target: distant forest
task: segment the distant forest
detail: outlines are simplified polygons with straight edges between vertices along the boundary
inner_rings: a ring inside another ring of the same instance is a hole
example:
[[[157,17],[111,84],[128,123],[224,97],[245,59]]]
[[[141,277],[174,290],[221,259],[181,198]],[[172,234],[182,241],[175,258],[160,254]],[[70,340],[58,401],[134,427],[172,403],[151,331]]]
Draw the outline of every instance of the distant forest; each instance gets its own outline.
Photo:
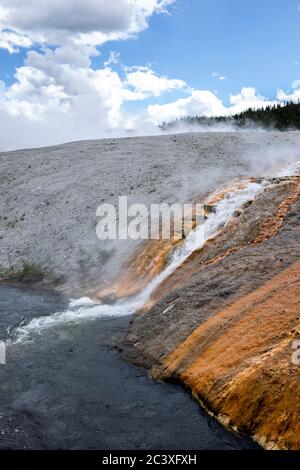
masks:
[[[267,129],[282,130],[280,131],[291,130],[300,130],[300,103],[294,103],[291,102],[280,105],[268,106],[265,108],[255,110],[251,108],[241,113],[225,117],[210,117],[210,118],[202,116],[188,117],[169,122],[165,122],[159,127],[163,130],[175,129],[184,126],[192,127],[194,126],[209,127],[220,126],[221,124],[230,125],[236,128],[246,128],[256,126],[262,127]]]

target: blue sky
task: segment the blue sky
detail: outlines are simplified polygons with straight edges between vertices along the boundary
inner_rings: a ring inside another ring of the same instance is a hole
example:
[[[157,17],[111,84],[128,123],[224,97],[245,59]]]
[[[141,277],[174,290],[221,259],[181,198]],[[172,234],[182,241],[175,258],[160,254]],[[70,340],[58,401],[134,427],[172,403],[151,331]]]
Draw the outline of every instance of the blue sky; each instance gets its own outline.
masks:
[[[112,44],[108,43],[102,47],[103,57],[113,48],[120,53],[123,62],[128,65],[151,63],[158,73],[185,80],[193,87],[206,89],[217,90],[221,98],[227,102],[229,94],[237,92],[244,86],[256,87],[265,97],[274,98],[277,88],[289,89],[292,81],[300,77],[300,12],[298,8],[300,1],[288,0],[253,0],[249,2],[241,0],[178,0],[170,9],[171,15],[155,15],[150,20],[150,26],[134,40]],[[214,71],[226,76],[226,80],[220,81],[212,77]]]
[[[108,0],[89,0],[85,2],[66,0],[47,0],[41,3],[37,0],[0,0],[0,77],[1,83],[0,106],[0,118],[8,124],[0,136],[0,148],[22,145],[38,145],[79,138],[126,134],[127,130],[147,133],[163,119],[167,120],[192,114],[205,115],[228,114],[240,111],[250,106],[257,107],[290,99],[300,100],[300,53],[299,48],[300,0],[252,0],[248,2],[240,0]],[[9,137],[11,128],[19,129],[17,140]]]

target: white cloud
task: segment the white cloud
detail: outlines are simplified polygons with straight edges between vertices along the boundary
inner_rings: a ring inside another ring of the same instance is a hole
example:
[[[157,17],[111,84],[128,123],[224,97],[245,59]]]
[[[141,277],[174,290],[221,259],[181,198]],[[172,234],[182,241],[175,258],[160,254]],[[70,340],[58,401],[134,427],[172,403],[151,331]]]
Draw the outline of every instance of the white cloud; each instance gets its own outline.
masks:
[[[109,55],[109,58],[104,62],[104,66],[107,67],[111,65],[115,65],[119,63],[120,54],[119,53],[115,51],[111,51]]]
[[[212,75],[212,77],[217,79],[221,81],[226,80],[226,76],[223,75],[217,72],[214,72]]]
[[[114,130],[120,133],[135,126],[136,116],[127,114],[124,104],[128,101],[139,100],[152,96],[157,96],[169,90],[182,88],[186,85],[183,81],[160,77],[148,66],[123,70],[123,77],[110,67],[119,63],[119,54],[112,50],[103,68],[95,69],[91,66],[93,56],[99,55],[98,46],[109,40],[127,39],[147,28],[149,17],[155,13],[167,13],[167,8],[176,0],[71,0],[48,0],[44,2],[39,0],[0,0],[0,48],[5,48],[11,53],[17,52],[20,48],[31,48],[26,57],[24,64],[15,71],[15,82],[7,88],[0,81],[0,116],[2,124],[0,131],[0,148],[7,148],[42,145],[78,139],[103,137]],[[41,52],[32,49],[36,45],[42,46]]]
[[[156,96],[173,89],[180,89],[186,86],[186,82],[157,75],[149,66],[143,67],[126,68],[121,75],[108,66],[94,70],[91,65],[91,55],[96,54],[96,50],[87,46],[79,48],[69,46],[46,49],[41,52],[29,51],[23,66],[19,67],[15,73],[15,82],[7,88],[1,85],[0,102],[0,113],[2,125],[0,131],[0,148],[7,148],[42,145],[84,138],[102,138],[114,130],[120,135],[136,127],[137,116],[126,113],[126,101],[143,100],[147,97]],[[17,129],[12,131],[14,121]],[[6,129],[11,126],[10,132]]]
[[[239,113],[249,108],[256,109],[262,108],[276,104],[278,102],[274,100],[269,100],[259,94],[255,88],[251,87],[244,87],[239,94],[233,95],[230,96],[230,103],[232,106],[226,109],[226,114],[232,114]]]
[[[293,89],[297,89],[300,88],[300,80],[296,80],[292,82],[292,87]]]
[[[260,95],[254,88],[243,88],[240,92],[229,97],[230,105],[226,106],[216,94],[207,90],[190,90],[188,96],[163,105],[159,104],[148,106],[146,113],[142,110],[140,115],[126,113],[126,102],[136,100],[142,100],[150,96],[155,97],[170,90],[178,88],[186,93],[189,89],[184,81],[157,75],[149,66],[125,68],[123,78],[118,72],[106,67],[94,70],[90,63],[90,54],[94,51],[89,48],[79,51],[68,46],[40,52],[30,51],[23,66],[16,70],[15,83],[7,88],[4,83],[0,81],[0,149],[56,144],[64,141],[106,137],[110,135],[120,136],[126,135],[126,131],[136,129],[141,133],[149,123],[155,126],[164,122],[187,116],[225,116],[240,112],[249,108],[258,108],[287,101],[300,99],[300,90],[298,80],[293,83],[293,93],[278,91],[276,100],[269,100]]]
[[[175,0],[88,0],[84,2],[77,0],[53,0],[45,2],[34,0],[0,0],[0,46],[12,53],[22,47],[30,48],[37,43],[41,45],[41,51],[29,50],[23,65],[15,70],[15,82],[9,87],[0,81],[0,149],[56,144],[65,141],[106,137],[112,132],[119,136],[124,135],[126,131],[138,128],[141,133],[147,122],[156,125],[162,122],[191,115],[203,115],[207,116],[226,115],[242,111],[250,107],[256,108],[291,99],[296,100],[300,99],[299,79],[292,83],[292,92],[278,91],[276,101],[270,101],[263,97],[253,88],[243,88],[240,93],[230,96],[230,106],[226,107],[216,94],[210,90],[191,90],[184,80],[157,74],[150,65],[123,67],[117,52],[111,51],[102,68],[95,69],[92,65],[92,58],[100,54],[96,46],[110,39],[124,39],[146,28],[148,18],[155,12],[162,13]],[[154,104],[136,114],[129,114],[126,110],[126,102],[159,97],[163,94],[174,90],[183,93],[185,97],[166,104]],[[216,72],[212,75],[217,79],[224,80],[225,76]],[[112,65],[120,64],[121,73]]]
[[[120,73],[109,66],[120,58],[112,52],[104,68],[93,69],[90,59],[99,52],[94,48],[86,45],[77,46],[69,44],[52,49],[46,48],[39,52],[31,50],[27,54],[24,64],[15,71],[15,83],[7,87],[0,81],[0,149],[54,144],[65,141],[105,137],[114,133],[119,136],[126,135],[126,131],[136,129],[141,133],[147,124],[158,125],[162,122],[188,116],[225,116],[243,111],[248,108],[258,108],[290,100],[298,101],[300,97],[300,80],[295,80],[292,85],[292,92],[278,90],[276,100],[269,100],[259,94],[255,88],[243,87],[240,92],[229,96],[230,105],[226,107],[217,94],[207,90],[194,90],[189,88],[185,81],[159,75],[149,66],[121,67]],[[126,102],[142,100],[151,97],[157,97],[172,90],[176,90],[189,95],[166,104],[154,104],[136,114],[129,114],[126,110]]]
[[[5,96],[4,97],[6,87],[5,83],[1,80],[0,81],[0,102],[4,100]]]
[[[185,88],[186,84],[183,80],[170,79],[164,76],[160,76],[148,67],[135,67],[133,71],[128,68],[124,79],[115,71],[108,67],[97,69],[91,68],[90,59],[91,50],[88,48],[80,52],[76,49],[59,47],[54,50],[48,49],[41,53],[34,51],[29,51],[24,65],[16,70],[15,76],[16,82],[6,90],[5,95],[6,100],[5,105],[8,111],[13,114],[24,114],[35,119],[43,116],[49,109],[62,108],[66,110],[73,106],[76,101],[85,96],[94,96],[96,105],[97,101],[101,100],[101,108],[106,107],[109,115],[115,118],[107,120],[109,127],[118,127],[122,122],[120,110],[124,101],[141,100],[152,96],[156,97],[167,91]]]
[[[0,47],[6,48],[11,52],[15,51],[20,47],[29,47],[32,43],[57,45],[74,44],[80,44],[98,46],[109,40],[125,39],[147,28],[147,19],[156,12],[161,13],[165,12],[168,5],[172,4],[176,0],[63,0],[49,0],[45,1],[35,0],[0,0],[0,31],[4,38],[0,43]]]
[[[7,49],[10,54],[18,52],[20,48],[28,48],[32,45],[32,41],[26,36],[12,32],[8,31],[1,31],[0,40],[0,48],[5,49]]]
[[[150,105],[147,110],[149,117],[154,124],[159,124],[163,121],[169,121],[183,117],[192,116],[205,116],[209,117],[216,116],[226,116],[241,112],[251,107],[255,109],[278,103],[278,101],[270,101],[258,94],[255,88],[243,88],[239,94],[229,96],[231,106],[226,107],[220,99],[216,95],[210,91],[202,90],[194,90],[189,97],[180,99],[170,103],[161,105]]]
[[[224,108],[221,100],[219,100],[211,91],[198,90],[194,90],[189,97],[180,99],[170,103],[162,105],[152,105],[148,106],[148,113],[153,123],[158,124],[164,121],[170,121],[182,117],[207,115],[205,116],[222,115],[224,112]]]
[[[33,51],[29,52],[24,66],[18,68],[15,75],[16,82],[5,91],[5,101],[2,106],[9,114],[25,116],[23,118],[46,120],[48,115],[54,112],[61,114],[68,113],[74,117],[74,112],[78,112],[78,121],[89,119],[89,115],[96,117],[93,129],[105,124],[105,128],[112,128],[124,125],[121,109],[123,102],[126,97],[124,86],[118,74],[109,68],[95,70],[91,68],[89,55],[71,49],[58,48],[54,50],[47,49],[43,54]],[[81,103],[82,110],[78,109]]]
[[[291,92],[287,91],[287,92],[281,89],[277,91],[277,99],[282,102],[292,101],[293,102],[300,102],[300,80],[295,80],[292,84],[293,91]]]
[[[140,99],[149,97],[150,96],[158,97],[163,93],[173,90],[186,88],[187,84],[182,80],[175,79],[171,79],[167,77],[158,75],[152,70],[148,67],[135,67],[132,69],[127,69],[126,78],[126,85],[130,88],[138,95]]]

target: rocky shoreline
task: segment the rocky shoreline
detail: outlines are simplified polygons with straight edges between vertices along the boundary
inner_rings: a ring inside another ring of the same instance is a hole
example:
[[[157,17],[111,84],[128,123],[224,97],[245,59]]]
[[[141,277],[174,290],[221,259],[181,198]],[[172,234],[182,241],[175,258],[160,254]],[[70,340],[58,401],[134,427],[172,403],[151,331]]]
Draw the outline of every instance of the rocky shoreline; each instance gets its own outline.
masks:
[[[292,363],[292,343],[300,338],[300,177],[280,178],[239,214],[236,219],[202,250],[195,253],[162,284],[153,295],[153,306],[134,318],[125,342],[126,356],[136,363],[149,369],[152,377],[159,380],[177,380],[190,389],[195,398],[223,424],[239,432],[248,434],[257,442],[267,449],[300,449],[299,405],[300,399],[300,367]]]
[[[240,134],[199,134],[75,143],[57,147],[0,154],[2,204],[0,218],[0,282],[13,281],[39,286],[52,286],[69,294],[100,296],[99,292],[109,292],[117,273],[121,273],[120,296],[130,295],[139,290],[165,266],[173,245],[148,242],[145,246],[130,242],[102,244],[95,235],[97,204],[103,201],[115,204],[119,195],[130,194],[132,202],[152,203],[192,201],[207,197],[213,190],[258,174],[252,181],[257,183],[263,175],[270,184],[252,201],[248,201],[221,230],[200,249],[195,251],[153,291],[147,304],[132,318],[127,332],[118,341],[127,359],[147,369],[155,380],[176,381],[187,387],[199,402],[225,426],[248,436],[267,449],[300,449],[300,367],[292,362],[293,342],[300,340],[300,176],[270,178],[268,171],[271,161],[279,167],[282,162],[277,154],[286,149],[287,161],[298,152],[299,133],[253,133]],[[127,270],[122,278],[121,266]],[[108,295],[106,300],[115,301]]]

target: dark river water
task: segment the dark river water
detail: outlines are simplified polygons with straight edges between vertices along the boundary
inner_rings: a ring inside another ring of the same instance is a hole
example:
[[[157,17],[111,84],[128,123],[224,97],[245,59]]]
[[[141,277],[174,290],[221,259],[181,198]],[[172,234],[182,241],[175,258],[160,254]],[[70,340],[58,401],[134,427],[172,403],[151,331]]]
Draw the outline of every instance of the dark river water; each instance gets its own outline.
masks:
[[[144,371],[124,361],[118,352],[111,344],[111,337],[127,326],[130,317],[106,318],[74,324],[62,324],[46,329],[35,335],[31,342],[10,343],[7,347],[7,364],[0,367],[0,449],[79,449],[132,450],[143,449],[147,450],[172,449],[190,450],[215,449],[255,449],[255,445],[224,430],[216,421],[205,414],[185,390],[179,386],[152,382]],[[55,293],[32,289],[0,285],[0,340],[7,340],[13,333],[15,327],[28,322],[33,318],[64,310],[68,304],[68,300]]]

